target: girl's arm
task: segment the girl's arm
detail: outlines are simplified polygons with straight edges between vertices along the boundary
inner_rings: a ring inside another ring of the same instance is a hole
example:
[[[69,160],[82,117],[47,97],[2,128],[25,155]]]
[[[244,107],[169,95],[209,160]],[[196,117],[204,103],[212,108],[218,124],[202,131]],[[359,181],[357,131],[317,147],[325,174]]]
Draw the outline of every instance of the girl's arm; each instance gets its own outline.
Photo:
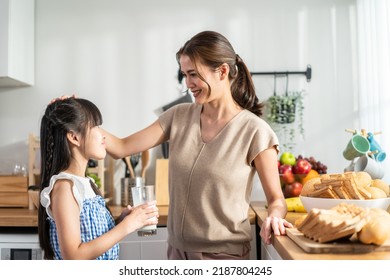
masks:
[[[51,210],[56,223],[61,252],[64,259],[95,259],[111,248],[126,236],[141,227],[147,225],[156,224],[157,220],[151,221],[149,219],[158,215],[158,209],[147,204],[140,205],[132,209],[131,213],[124,218],[121,223],[116,226],[111,230],[97,238],[84,244],[81,240],[80,227],[80,209],[73,195],[72,188],[73,183],[68,180],[57,180],[51,194]]]
[[[106,137],[106,149],[108,153],[115,159],[123,158],[127,156],[147,150],[156,146],[166,141],[164,133],[162,129],[158,120],[157,120],[149,126],[135,133],[124,138],[119,138],[106,131],[103,130],[103,133]]]
[[[284,196],[281,188],[277,165],[277,153],[275,148],[270,148],[260,153],[254,160],[257,171],[267,200],[268,208],[268,216],[261,226],[260,235],[266,244],[270,244],[271,234],[280,235],[285,235],[285,227],[292,227],[291,223],[287,222],[284,218],[287,212],[287,208]]]

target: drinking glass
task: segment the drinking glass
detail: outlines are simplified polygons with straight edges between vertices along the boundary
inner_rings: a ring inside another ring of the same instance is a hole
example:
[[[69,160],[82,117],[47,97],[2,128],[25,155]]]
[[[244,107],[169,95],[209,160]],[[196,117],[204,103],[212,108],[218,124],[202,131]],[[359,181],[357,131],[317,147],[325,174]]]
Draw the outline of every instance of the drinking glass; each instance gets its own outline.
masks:
[[[154,185],[149,185],[145,186],[141,185],[143,186],[136,186],[131,188],[132,193],[133,205],[134,207],[147,202],[155,200],[155,190]],[[157,225],[149,225],[138,229],[138,236],[147,236],[156,235],[157,233]],[[153,220],[157,219],[157,217],[152,217]],[[149,207],[153,207],[156,205],[152,205]]]

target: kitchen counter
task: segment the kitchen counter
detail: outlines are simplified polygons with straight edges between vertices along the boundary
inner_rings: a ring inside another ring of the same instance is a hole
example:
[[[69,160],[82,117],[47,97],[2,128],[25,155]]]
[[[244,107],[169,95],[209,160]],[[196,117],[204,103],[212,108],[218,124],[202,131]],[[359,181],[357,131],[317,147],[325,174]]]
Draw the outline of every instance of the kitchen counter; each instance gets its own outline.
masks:
[[[30,210],[27,208],[0,208],[0,226],[3,227],[37,227],[38,223],[38,211],[36,210]]]
[[[0,208],[0,227],[37,227],[38,223],[38,210],[30,210],[26,208]],[[158,206],[159,210],[159,226],[166,226],[167,222],[168,210],[168,206]],[[119,216],[123,208],[122,206],[109,206],[112,214],[115,218]],[[255,224],[256,220],[256,214],[251,208],[248,214],[251,224]]]
[[[0,208],[0,227],[38,227],[38,210],[34,209],[35,210],[30,210],[26,208]],[[158,206],[159,210],[159,225],[165,226],[167,222],[168,208],[167,206]],[[119,216],[123,208],[122,206],[109,206],[110,209],[114,218]],[[254,211],[252,216],[255,217]]]
[[[332,254],[328,253],[324,254],[311,254],[307,253],[300,248],[296,243],[287,236],[275,236],[272,241],[272,245],[275,249],[282,259],[287,260],[390,260],[390,251],[384,252],[357,253],[353,254],[338,253]],[[251,205],[257,217],[257,222],[259,226],[260,226],[267,216],[267,210],[265,207],[265,202],[256,201],[251,203]],[[294,224],[296,220],[304,215],[304,213],[287,212],[286,220]]]

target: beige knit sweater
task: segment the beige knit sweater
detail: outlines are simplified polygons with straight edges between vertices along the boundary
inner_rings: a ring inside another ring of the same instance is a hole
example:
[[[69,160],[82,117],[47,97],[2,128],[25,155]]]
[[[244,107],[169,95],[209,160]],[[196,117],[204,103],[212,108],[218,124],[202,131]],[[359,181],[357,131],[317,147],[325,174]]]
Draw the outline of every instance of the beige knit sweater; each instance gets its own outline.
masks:
[[[252,165],[254,158],[263,150],[278,145],[278,139],[268,124],[263,120],[247,110],[243,110],[228,123],[212,141],[205,143],[201,139],[200,116],[202,106],[194,103],[188,103],[175,106],[161,115],[159,121],[169,143],[169,191],[170,201],[168,219],[169,245],[184,251],[195,252],[224,253],[241,255],[250,248],[251,233],[248,213],[253,181],[256,170]]]

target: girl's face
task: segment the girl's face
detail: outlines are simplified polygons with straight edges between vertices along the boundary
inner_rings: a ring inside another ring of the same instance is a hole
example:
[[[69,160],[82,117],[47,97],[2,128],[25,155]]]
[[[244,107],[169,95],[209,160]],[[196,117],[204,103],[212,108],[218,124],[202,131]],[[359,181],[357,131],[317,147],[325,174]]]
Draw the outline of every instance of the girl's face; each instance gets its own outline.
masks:
[[[196,103],[200,104],[204,104],[209,102],[218,97],[218,91],[215,90],[218,89],[219,76],[220,76],[218,71],[214,71],[208,67],[200,63],[197,63],[197,69],[188,56],[182,55],[180,58],[180,64],[181,70],[185,78],[187,88],[191,90]],[[199,73],[207,82],[207,83],[200,78]],[[211,95],[208,85],[209,83],[211,90],[212,94]]]
[[[86,150],[85,150],[87,157],[93,159],[97,160],[104,159],[106,155],[105,141],[105,137],[102,132],[102,131],[99,126],[95,126],[90,129],[86,137]]]

